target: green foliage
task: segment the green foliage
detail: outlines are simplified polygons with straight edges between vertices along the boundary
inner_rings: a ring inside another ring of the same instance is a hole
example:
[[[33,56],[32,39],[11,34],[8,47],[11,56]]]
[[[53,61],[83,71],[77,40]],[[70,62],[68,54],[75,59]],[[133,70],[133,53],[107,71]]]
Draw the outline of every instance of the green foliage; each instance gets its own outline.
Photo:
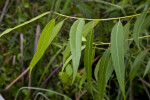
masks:
[[[70,45],[72,57],[73,63],[73,82],[74,80],[76,75],[79,65],[81,54],[81,44],[82,40],[81,42],[82,37],[82,33],[84,24],[85,23],[83,19],[79,19],[81,20],[77,20],[76,23],[75,21],[70,30]]]
[[[142,51],[136,58],[132,66],[129,74],[130,81],[131,83],[134,78],[142,63],[148,51],[149,50],[144,50],[146,51]]]
[[[150,1],[148,0],[145,1],[141,0],[120,0],[122,1],[109,0],[105,1],[101,0],[48,0],[36,1],[22,0],[20,1],[11,0],[3,11],[3,7],[6,1],[0,1],[1,8],[0,23],[0,89],[1,95],[7,100],[13,99],[26,100],[49,99],[58,100],[62,99],[67,100],[71,98],[77,100],[83,99],[84,100],[125,100],[132,99],[132,98],[140,100],[148,100],[150,97],[149,89],[150,51],[150,39],[150,27],[149,29],[150,21],[149,9]],[[27,77],[30,75],[25,75],[21,76],[21,81],[17,81],[19,74],[25,74],[24,69],[32,71],[31,77]],[[9,85],[9,89],[5,89],[3,88]],[[21,89],[23,93],[18,94]],[[11,87],[10,82],[14,83]],[[24,86],[31,86],[29,87],[22,87]]]
[[[124,41],[123,36],[123,27],[121,22],[117,22],[119,23],[116,23],[112,30],[111,37],[111,52],[113,64],[117,77],[121,90],[123,94],[125,100],[125,82],[124,84],[125,74],[124,59],[124,43],[123,39]]]
[[[92,90],[92,81],[91,83],[92,75],[92,63],[94,58],[93,51],[93,38],[94,36],[92,30],[88,35],[87,39],[86,46],[84,53],[84,66],[87,78],[88,85],[91,92],[92,93],[93,93]]]
[[[147,14],[147,10],[145,11],[139,16],[138,17],[134,25],[133,33],[133,37],[136,44],[141,51],[141,49],[140,48],[138,36],[139,38],[140,34],[140,33],[142,26],[143,23]]]

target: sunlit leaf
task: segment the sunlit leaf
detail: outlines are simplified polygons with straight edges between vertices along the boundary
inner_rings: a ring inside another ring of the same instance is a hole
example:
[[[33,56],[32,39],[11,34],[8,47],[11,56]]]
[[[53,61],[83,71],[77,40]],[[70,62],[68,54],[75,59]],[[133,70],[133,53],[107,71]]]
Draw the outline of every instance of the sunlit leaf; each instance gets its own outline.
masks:
[[[93,55],[93,49],[92,51],[93,47],[93,36],[94,36],[92,31],[90,32],[89,33],[87,39],[86,46],[84,54],[84,66],[87,78],[88,85],[91,92],[93,95],[92,89],[92,85],[91,81],[92,77],[92,62],[94,58],[95,57],[90,55]]]
[[[149,50],[144,50],[146,51],[142,51],[136,58],[132,66],[129,74],[130,82],[132,82],[132,81],[137,73],[137,72],[139,69],[148,51]]]
[[[120,87],[124,97],[125,99],[125,86],[124,82],[125,78],[125,74],[124,59],[124,43],[123,39],[124,41],[123,34],[123,27],[121,22],[119,21],[120,22],[116,23],[112,30],[111,35],[111,52],[113,64],[116,74],[119,84]]]
[[[84,24],[85,23],[83,19],[78,19],[80,20],[75,21],[70,30],[70,44],[72,57],[73,67],[73,82],[74,80],[76,75],[79,65],[81,54],[81,44],[82,40],[81,42],[82,37],[82,33]]]
[[[43,55],[45,51],[48,46],[49,40],[53,31],[55,23],[55,20],[54,19],[52,20],[47,24],[43,30],[39,39],[39,41],[37,45],[37,51],[31,61],[30,66],[29,67],[31,71],[32,69],[40,59]]]
[[[145,11],[139,16],[138,17],[134,25],[133,32],[133,37],[136,44],[139,49],[141,50],[140,47],[139,42],[139,38],[138,37],[140,36],[140,32],[144,21],[147,14],[147,10]]]

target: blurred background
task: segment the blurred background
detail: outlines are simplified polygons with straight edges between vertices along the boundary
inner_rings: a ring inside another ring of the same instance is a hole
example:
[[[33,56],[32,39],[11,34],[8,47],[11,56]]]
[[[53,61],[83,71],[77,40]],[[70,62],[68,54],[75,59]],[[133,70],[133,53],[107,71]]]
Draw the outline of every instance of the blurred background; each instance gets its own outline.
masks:
[[[79,88],[80,81],[82,77],[83,63],[83,58],[79,68],[79,72],[76,77],[75,83],[72,85],[71,81],[72,77],[71,76],[72,72],[71,69],[66,70],[63,74],[59,75],[62,65],[63,52],[67,43],[69,36],[69,30],[75,19],[69,19],[65,20],[62,28],[59,33],[53,41],[42,58],[34,68],[31,75],[31,78],[29,78],[29,74],[24,75],[24,76],[7,90],[4,88],[7,86],[28,67],[33,56],[36,51],[36,45],[40,34],[47,23],[52,19],[57,18],[56,23],[57,23],[66,18],[59,16],[55,14],[49,14],[29,24],[15,30],[14,30],[0,38],[0,93],[6,100],[10,100],[14,99],[18,90],[22,87],[30,86],[53,90],[66,95],[71,98],[77,100],[93,100],[92,96],[90,93],[86,81],[82,86],[81,92]],[[0,34],[7,29],[14,27],[39,15],[47,11],[53,11],[70,16],[96,19],[105,18],[111,18],[137,14],[142,12],[149,7],[150,0],[0,0]],[[99,22],[95,28],[94,33],[94,42],[110,42],[110,35],[113,25],[119,20],[113,20],[107,21]],[[135,80],[133,86],[135,87],[131,87],[127,93],[129,95],[131,100],[150,100],[149,89],[139,80]],[[115,74],[113,73],[110,80],[109,85],[111,87],[107,87],[109,94],[105,96],[106,100],[122,100],[118,97],[121,93],[118,88],[118,84],[116,80]],[[36,95],[40,91],[24,89],[19,93],[18,100],[32,100]],[[108,48],[108,45],[104,45],[100,46],[95,46],[96,51],[95,58],[100,57],[104,50]],[[58,100],[67,99],[57,95],[50,92],[41,92],[48,97],[53,100]],[[132,20],[131,27],[132,30],[136,18],[128,18],[121,20],[124,25],[130,20]],[[136,48],[132,48],[132,43],[130,51],[133,57],[136,52]],[[143,40],[145,48],[149,48],[150,44]],[[150,74],[143,79],[150,83]],[[148,26],[146,30],[142,30],[145,35],[150,31]],[[36,99],[41,100],[45,100],[43,96],[40,96]],[[144,69],[140,69],[139,75],[143,73]],[[71,61],[67,68],[71,68]],[[44,71],[46,72],[41,79],[41,76]],[[93,64],[95,67],[97,60]],[[150,24],[149,19],[147,23]],[[94,87],[96,88],[96,84]]]

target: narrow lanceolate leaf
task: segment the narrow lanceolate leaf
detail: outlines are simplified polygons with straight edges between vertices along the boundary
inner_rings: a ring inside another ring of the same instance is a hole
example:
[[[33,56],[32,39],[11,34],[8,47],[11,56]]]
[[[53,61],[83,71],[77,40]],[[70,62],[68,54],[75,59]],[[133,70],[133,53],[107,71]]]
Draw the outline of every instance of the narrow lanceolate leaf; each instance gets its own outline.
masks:
[[[43,55],[47,47],[48,43],[49,40],[54,28],[55,24],[55,20],[54,19],[52,20],[46,25],[41,34],[37,45],[37,51],[31,61],[29,68],[32,70],[32,69],[35,65],[40,59]]]
[[[124,33],[123,31],[124,35],[124,53],[126,53],[129,47],[128,40],[127,40],[129,36],[129,31],[130,33],[129,29],[130,27],[130,23],[127,23],[124,27],[123,29]]]
[[[46,12],[32,19],[21,24],[16,26],[17,27],[11,28],[10,28],[6,30],[2,33],[1,32],[0,37],[10,32],[11,31],[23,26],[32,22],[48,14],[50,14],[49,10],[48,12]]]
[[[67,45],[63,53],[63,64],[64,64],[66,60],[70,53],[70,42],[68,41]]]
[[[99,100],[103,100],[105,88],[106,86],[106,73],[109,59],[110,55],[110,50],[108,50],[110,49],[106,50],[100,60],[100,63],[97,64],[99,64],[98,67],[99,65],[98,79],[98,86],[99,96]]]
[[[63,72],[65,68],[72,59],[72,55],[70,56],[69,56],[67,60],[66,59],[64,65],[63,63],[62,72]],[[81,52],[84,48],[85,50],[85,46],[84,44],[81,48]]]
[[[82,35],[84,37],[97,25],[99,21],[90,21],[92,22],[88,22],[88,23],[84,25]]]
[[[132,81],[137,73],[137,72],[139,69],[148,51],[149,50],[144,50],[146,51],[142,51],[136,58],[132,66],[129,74],[130,82],[132,82]]]
[[[150,71],[150,58],[149,60],[145,70],[143,77]]]
[[[95,57],[91,55],[93,55],[93,49],[92,51],[93,47],[93,32],[91,31],[88,35],[87,39],[86,46],[84,54],[84,66],[87,78],[88,85],[91,92],[93,95],[92,88],[92,81],[91,83],[92,75],[92,62],[94,58]]]
[[[34,56],[30,64],[29,68],[32,70],[32,69],[35,65],[40,59],[43,55],[45,52],[47,48],[50,44],[52,41],[56,36],[62,26],[63,22],[63,21],[59,23],[55,26],[55,20],[54,19],[50,21],[45,27],[40,36],[37,46],[37,51]]]
[[[82,33],[84,24],[85,23],[83,19],[81,19],[76,21],[75,21],[70,30],[70,45],[72,57],[73,65],[73,81],[74,81],[78,68],[80,60],[81,54],[81,44],[82,40],[81,42],[82,37]]]
[[[140,31],[144,21],[147,14],[147,10],[145,11],[139,16],[138,17],[134,25],[133,32],[133,37],[136,44],[139,49],[140,49],[139,41],[138,36],[139,38]]]
[[[82,39],[82,41],[86,41],[85,36],[97,25],[99,21],[92,21],[90,22],[89,22],[83,26]],[[66,46],[68,47],[66,47],[64,52],[63,55],[63,64],[65,62],[70,53],[70,45],[70,44]],[[68,43],[70,43],[69,40]]]
[[[110,57],[107,67],[106,74],[106,85],[107,83],[110,78],[112,74],[114,69],[113,66],[112,58]]]
[[[125,74],[124,59],[124,43],[123,39],[124,41],[123,34],[123,26],[121,22],[117,22],[119,23],[116,23],[112,30],[111,35],[111,52],[113,63],[113,64],[115,71],[119,84],[120,87],[123,94],[125,100],[125,83],[124,85]]]

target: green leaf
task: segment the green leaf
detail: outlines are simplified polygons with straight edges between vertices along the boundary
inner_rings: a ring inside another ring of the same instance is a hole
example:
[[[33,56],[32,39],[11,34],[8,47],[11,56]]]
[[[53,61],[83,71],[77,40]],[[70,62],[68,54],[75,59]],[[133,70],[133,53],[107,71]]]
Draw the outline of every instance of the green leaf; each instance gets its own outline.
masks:
[[[65,68],[72,59],[72,55],[68,57],[68,58],[63,65],[62,69],[62,73],[63,72]],[[85,46],[84,44],[81,48],[82,51],[85,47]]]
[[[106,74],[108,63],[110,56],[110,50],[108,50],[110,49],[106,50],[100,60],[100,63],[98,63],[99,68],[98,77],[99,75],[98,80],[98,84],[99,98],[101,100],[103,100],[105,88],[106,86]]]
[[[97,25],[99,21],[90,21],[92,22],[88,22],[88,23],[84,25],[82,35],[84,37]]]
[[[142,27],[144,21],[147,14],[147,10],[145,11],[139,16],[138,17],[134,25],[133,32],[133,37],[136,44],[139,49],[142,50],[140,48],[139,41],[138,36],[139,38],[140,31]]]
[[[127,40],[129,36],[129,31],[130,33],[129,29],[130,27],[130,23],[127,23],[124,27],[123,29],[124,33],[123,31],[124,35],[124,53],[126,53],[129,47],[128,40]]]
[[[98,77],[99,67],[101,60],[102,59],[100,59],[97,64],[94,71],[94,75],[96,80],[98,81]]]
[[[55,23],[55,20],[54,19],[52,20],[46,25],[41,34],[37,45],[37,51],[31,61],[29,68],[30,68],[30,73],[32,69],[40,59],[43,55],[45,51],[48,46],[49,40],[51,37],[51,35],[53,31]]]
[[[48,14],[50,14],[50,12],[46,12],[32,19],[21,24],[16,26],[17,27],[11,28],[10,28],[6,30],[2,33],[1,32],[0,37],[10,32],[11,31],[23,26],[32,22]]]
[[[83,19],[78,19],[80,20],[75,21],[70,30],[70,44],[72,57],[73,65],[73,82],[74,80],[76,75],[79,65],[81,54],[81,44],[82,40],[81,42],[82,37],[82,33],[84,24],[85,23]]]
[[[84,54],[84,66],[87,78],[87,82],[90,90],[93,95],[92,89],[92,85],[91,81],[92,77],[92,62],[94,58],[95,57],[90,55],[93,55],[93,49],[92,51],[93,47],[93,38],[94,36],[92,30],[88,35],[87,39],[86,46]]]
[[[130,82],[131,83],[137,73],[137,72],[139,69],[148,51],[149,50],[144,50],[146,51],[142,51],[136,58],[132,66],[129,74]]]
[[[55,7],[54,12],[58,12],[60,7],[60,5],[62,1],[63,0],[57,0],[55,4]],[[53,18],[57,17],[56,16],[55,13],[52,17]]]
[[[93,28],[94,27],[98,24],[99,21],[94,21],[96,22],[92,21],[88,23],[83,26],[82,39],[82,41],[86,41],[85,37]],[[63,63],[65,63],[67,57],[69,56],[70,52],[70,44],[67,44],[67,46],[63,54]],[[70,43],[69,40],[68,43]]]
[[[59,75],[60,78],[63,83],[67,83],[68,82],[68,78],[69,78],[67,74],[67,73],[64,72],[60,72]]]
[[[40,36],[37,46],[37,51],[31,61],[30,66],[29,67],[31,72],[32,69],[40,59],[43,55],[47,48],[49,46],[52,41],[56,36],[63,24],[63,21],[59,23],[54,27],[55,23],[55,20],[54,19],[50,21],[45,27]]]
[[[106,85],[111,75],[112,74],[114,69],[113,66],[112,58],[110,57],[107,68],[106,73]]]
[[[66,73],[69,75],[67,76],[71,76],[73,72],[72,68],[70,64],[68,64],[66,68]]]
[[[122,23],[119,21],[120,22],[116,23],[112,30],[111,35],[111,52],[113,63],[113,64],[115,71],[119,84],[120,87],[123,94],[125,100],[125,83],[124,85],[125,74],[124,59],[124,48],[123,29]]]
[[[67,45],[63,53],[63,64],[64,64],[66,60],[70,53],[70,42],[68,41]]]
[[[143,77],[149,72],[150,68],[150,58],[149,60],[145,70]]]
[[[85,69],[83,69],[83,73],[81,77],[81,79],[79,84],[79,88],[81,91],[82,87],[83,84],[87,78],[85,71]]]

